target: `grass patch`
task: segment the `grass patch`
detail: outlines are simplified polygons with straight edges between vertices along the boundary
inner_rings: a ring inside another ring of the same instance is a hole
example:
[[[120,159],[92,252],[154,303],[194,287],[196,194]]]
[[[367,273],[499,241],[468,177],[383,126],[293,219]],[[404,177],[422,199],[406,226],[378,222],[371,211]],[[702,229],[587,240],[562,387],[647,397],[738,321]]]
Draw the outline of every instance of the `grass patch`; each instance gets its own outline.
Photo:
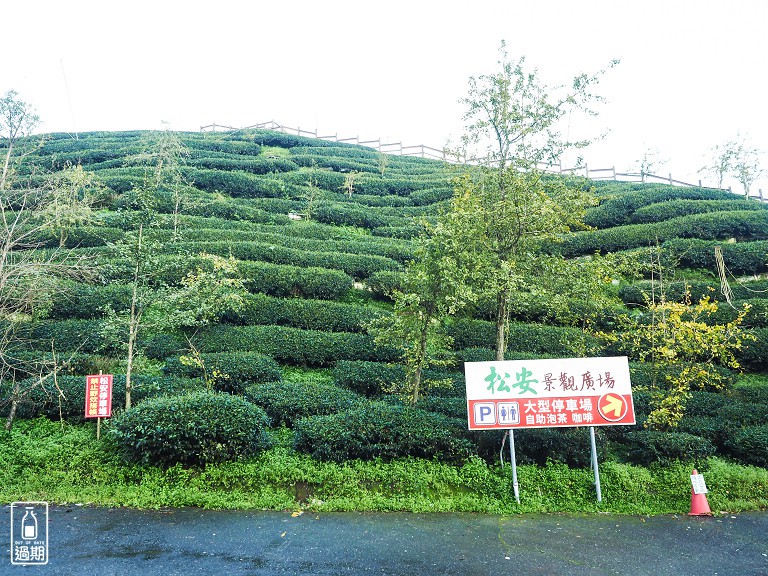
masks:
[[[174,466],[169,468],[123,464],[95,438],[95,424],[70,425],[39,419],[30,421],[19,420],[10,433],[2,432],[0,451],[0,497],[3,501],[42,500],[50,502],[149,508],[192,506],[213,509],[304,509],[316,511],[378,511],[516,513],[533,512],[603,512],[646,515],[688,512],[690,505],[690,465],[682,463],[662,467],[644,468],[610,462],[601,463],[602,504],[596,502],[591,469],[571,469],[562,464],[517,467],[521,491],[521,505],[514,503],[510,471],[472,457],[462,465],[450,465],[431,460],[409,458],[392,461],[352,461],[341,464],[321,462],[290,450],[288,435],[274,448],[248,460],[197,467]],[[710,489],[708,500],[713,511],[732,512],[768,508],[768,469],[738,465],[714,458],[698,466]]]

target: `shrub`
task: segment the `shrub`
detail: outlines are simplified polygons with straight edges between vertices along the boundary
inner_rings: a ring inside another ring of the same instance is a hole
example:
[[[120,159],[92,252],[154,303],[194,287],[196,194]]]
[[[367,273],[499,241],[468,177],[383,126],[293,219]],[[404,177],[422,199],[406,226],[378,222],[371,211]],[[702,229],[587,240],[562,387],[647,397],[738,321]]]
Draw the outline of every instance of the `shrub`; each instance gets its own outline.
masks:
[[[338,360],[360,359],[378,361],[390,361],[396,357],[395,351],[375,346],[371,335],[342,332],[334,333],[277,326],[231,326],[217,325],[203,329],[197,337],[198,347],[202,352],[250,351],[268,355],[283,363],[301,366],[329,366]]]
[[[268,446],[270,442],[267,430],[269,418],[262,409],[241,398],[227,394],[203,392],[196,392],[178,396],[170,396],[147,400],[122,413],[112,420],[108,433],[108,438],[122,458],[129,461],[152,465],[172,465],[177,463],[191,465],[219,462],[249,456]]]
[[[53,319],[92,319],[103,315],[104,308],[108,306],[115,310],[126,310],[130,307],[131,290],[130,286],[123,284],[110,284],[103,286],[98,286],[76,283],[64,284],[64,290],[53,295],[49,317]]]
[[[717,212],[678,217],[658,223],[625,225],[607,229],[575,233],[566,237],[560,247],[552,247],[569,257],[593,253],[598,251],[602,253],[619,251],[651,245],[677,238],[689,238],[713,240],[734,237],[744,239],[765,239],[768,235],[768,219],[763,211],[742,211]]]
[[[310,453],[315,458],[340,462],[352,459],[366,459],[381,458],[386,460],[409,456],[457,462],[463,460],[474,452],[472,444],[466,436],[466,421],[454,419],[408,406],[390,404],[382,402],[370,402],[337,414],[302,418],[296,424],[295,446],[297,450]]]
[[[247,290],[254,293],[261,292],[272,296],[285,297],[293,297],[297,296],[327,300],[338,300],[352,288],[352,278],[340,270],[332,270],[321,268],[304,268],[297,266],[280,265],[261,262],[239,262],[238,267],[244,280],[244,284]]]
[[[282,424],[292,427],[298,419],[309,416],[334,414],[351,408],[361,402],[361,397],[353,392],[325,383],[301,382],[273,382],[254,385],[247,388],[245,398],[251,402],[263,408],[272,420],[274,426]]]
[[[730,451],[731,455],[740,460],[744,464],[762,467],[768,467],[768,425],[764,424],[760,425],[748,426],[737,432],[725,442]]]
[[[268,356],[252,352],[222,352],[204,354],[200,355],[205,371],[215,390],[235,394],[243,394],[247,386],[254,383],[276,381],[283,377],[279,366],[275,360]],[[169,375],[191,378],[198,378],[203,376],[203,367],[191,362],[191,357],[181,357],[167,358],[163,371]]]
[[[764,372],[768,371],[768,328],[756,328],[748,332],[756,339],[747,341],[742,344],[742,348],[737,355],[744,369],[751,372]]]
[[[403,276],[401,272],[397,271],[379,271],[370,275],[367,279],[367,285],[376,297],[383,300],[389,300],[391,293],[395,290],[400,290],[402,287],[402,280]]]
[[[728,243],[692,238],[676,238],[662,243],[662,255],[673,264],[689,268],[704,268],[713,272],[717,270],[714,251],[714,246],[721,246],[724,261],[732,274],[755,274],[768,271],[768,240],[759,240],[744,242]],[[747,296],[737,296],[742,298]]]
[[[362,332],[365,324],[381,314],[383,312],[364,306],[317,300],[275,298],[262,294],[256,294],[246,297],[244,309],[236,314],[231,314],[226,318],[232,322],[250,325],[283,325],[299,328],[332,332]]]
[[[391,393],[394,388],[398,388],[405,380],[405,369],[403,365],[377,362],[354,360],[340,360],[335,365],[333,372],[334,383],[338,386],[349,389],[366,396],[374,397]],[[465,388],[463,374],[434,369],[425,369],[422,375],[422,394],[441,397],[463,395]],[[442,385],[430,387],[435,381],[439,381]],[[443,384],[449,382],[448,387]]]
[[[507,342],[509,351],[516,352],[525,352],[564,357],[570,357],[574,352],[574,344],[581,342],[584,336],[580,330],[575,328],[536,324],[520,323],[510,323]],[[449,326],[447,332],[453,339],[455,349],[474,348],[495,348],[496,328],[494,323],[488,321],[464,319],[459,319]]]
[[[621,444],[615,451],[623,460],[637,465],[668,464],[678,460],[682,461],[701,460],[715,455],[715,447],[712,442],[702,437],[682,432],[674,432],[672,433],[644,430],[626,432]]]

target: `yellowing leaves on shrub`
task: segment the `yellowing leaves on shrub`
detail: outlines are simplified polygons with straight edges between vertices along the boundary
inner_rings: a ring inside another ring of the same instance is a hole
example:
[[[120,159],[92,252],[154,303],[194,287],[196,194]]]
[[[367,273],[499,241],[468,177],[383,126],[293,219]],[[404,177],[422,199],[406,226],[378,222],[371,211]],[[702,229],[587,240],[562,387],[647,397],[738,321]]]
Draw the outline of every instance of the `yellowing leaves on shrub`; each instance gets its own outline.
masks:
[[[685,403],[692,389],[712,388],[721,390],[725,385],[725,378],[720,372],[706,368],[716,366],[737,370],[741,367],[735,354],[750,337],[742,328],[743,321],[750,308],[746,303],[734,320],[725,324],[715,324],[706,321],[718,310],[718,304],[706,296],[693,305],[690,300],[690,293],[687,289],[684,302],[669,302],[663,295],[658,302],[649,302],[645,313],[635,318],[624,317],[620,330],[612,334],[600,333],[596,336],[604,341],[618,344],[621,350],[635,360],[650,363],[658,367],[678,370],[666,370],[665,382],[654,384],[655,405],[645,424],[647,428],[662,430],[673,428],[679,423],[685,412]]]

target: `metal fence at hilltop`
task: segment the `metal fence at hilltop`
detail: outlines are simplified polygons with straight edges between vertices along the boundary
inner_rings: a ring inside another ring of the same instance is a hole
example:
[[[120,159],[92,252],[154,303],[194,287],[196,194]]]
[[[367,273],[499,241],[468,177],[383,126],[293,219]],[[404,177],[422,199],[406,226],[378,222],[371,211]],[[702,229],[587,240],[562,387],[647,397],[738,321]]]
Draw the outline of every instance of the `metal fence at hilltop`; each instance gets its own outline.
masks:
[[[401,142],[384,142],[379,138],[372,140],[362,140],[359,136],[340,138],[338,134],[322,135],[316,130],[289,127],[272,120],[240,128],[214,123],[200,127],[200,132],[235,132],[251,130],[270,130],[298,136],[342,143],[355,144],[368,147],[385,154],[420,157],[454,163],[459,161],[467,163],[467,159],[461,160],[445,148],[441,149],[425,145],[405,145]],[[547,164],[540,166],[544,171],[556,174],[567,174],[578,175],[593,180],[607,180],[643,183],[662,183],[674,186],[707,188],[735,193],[730,186],[726,189],[702,184],[702,180],[692,183],[674,179],[671,173],[665,176],[641,172],[618,172],[615,166],[608,168],[591,168],[585,163],[575,167],[565,168],[560,161],[555,164]],[[766,202],[763,192],[760,188],[756,194],[740,195]]]

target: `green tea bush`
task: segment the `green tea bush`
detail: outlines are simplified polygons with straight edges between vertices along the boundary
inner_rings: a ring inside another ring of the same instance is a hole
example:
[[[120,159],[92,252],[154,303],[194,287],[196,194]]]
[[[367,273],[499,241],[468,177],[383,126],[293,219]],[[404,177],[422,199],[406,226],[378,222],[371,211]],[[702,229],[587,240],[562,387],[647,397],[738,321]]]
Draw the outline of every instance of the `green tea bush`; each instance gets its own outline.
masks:
[[[748,331],[749,334],[754,337],[754,340],[745,341],[742,345],[741,350],[736,354],[744,370],[751,372],[768,372],[768,328],[756,328]]]
[[[402,272],[398,271],[380,271],[372,274],[368,277],[366,282],[367,286],[378,299],[386,300],[390,300],[390,296],[394,290],[402,290]]]
[[[376,236],[409,240],[416,238],[423,229],[420,225],[411,223],[411,224],[404,223],[401,225],[394,225],[374,227],[370,232],[375,236]]]
[[[297,154],[292,156],[291,160],[299,166],[307,168],[321,168],[330,169],[336,172],[375,172],[379,169],[377,163],[373,161],[365,163],[358,158],[354,160],[338,157],[321,157],[314,155]]]
[[[620,192],[603,201],[596,207],[588,209],[584,220],[586,224],[600,229],[614,227],[630,223],[631,217],[635,211],[645,206],[659,203],[663,201],[678,199],[736,201],[737,199],[730,193],[720,190],[696,188],[686,188],[653,184],[642,184],[635,189],[629,188],[629,192]],[[612,187],[618,191],[617,186]]]
[[[586,428],[532,428],[515,431],[516,453],[519,464],[531,464],[546,465],[547,461],[562,462],[571,467],[588,468],[591,462],[591,456],[589,434]],[[596,428],[596,444],[598,448],[598,457],[603,460],[606,455],[605,443],[602,428]],[[494,453],[486,450],[485,457],[492,457]],[[495,456],[498,460],[498,444],[496,444]],[[508,459],[508,453],[503,456]],[[492,444],[486,448],[493,448]]]
[[[633,224],[586,232],[577,232],[566,237],[562,243],[551,248],[568,257],[590,254],[596,252],[607,253],[647,246],[677,238],[691,238],[708,240],[725,239],[733,237],[740,239],[759,240],[768,237],[768,219],[763,211],[743,211],[716,212],[679,217],[657,223],[647,224]]]
[[[342,189],[345,179],[344,174],[327,169],[319,169],[308,168],[286,174],[284,178],[286,182],[298,186],[308,186],[311,181],[314,185],[324,190],[337,192]]]
[[[383,256],[322,251],[315,252],[273,244],[240,241],[242,242],[179,242],[165,246],[165,252],[183,253],[192,251],[218,255],[226,257],[230,255],[241,261],[259,261],[277,264],[342,270],[351,276],[365,278],[378,271],[385,270],[396,270],[401,267],[397,262]]]
[[[252,352],[220,352],[214,353],[201,354],[202,366],[192,361],[189,356],[167,358],[163,369],[164,373],[170,376],[178,376],[190,378],[199,378],[205,374],[213,384],[214,390],[236,394],[243,394],[248,386],[255,383],[278,381],[283,377],[280,367],[274,359],[268,356]]]
[[[712,442],[702,437],[682,432],[669,433],[647,430],[627,432],[620,444],[614,447],[614,453],[618,455],[621,460],[637,465],[670,464],[676,461],[700,461],[714,455],[716,450]]]
[[[202,329],[195,339],[201,352],[252,351],[271,356],[280,362],[292,365],[321,367],[333,365],[337,360],[358,359],[380,361],[390,361],[396,358],[396,352],[375,346],[372,337],[366,334],[340,332],[334,333],[277,326],[232,326],[217,325]]]
[[[91,285],[71,282],[63,284],[64,290],[53,295],[49,315],[51,319],[61,320],[68,319],[93,319],[103,315],[105,307],[110,307],[115,310],[125,310],[129,308],[131,296],[131,287],[125,284]]]
[[[701,200],[680,199],[655,203],[639,208],[632,214],[631,223],[645,223],[658,222],[681,216],[702,213],[721,211],[752,210],[758,211],[767,209],[763,203],[752,200],[740,200],[736,199],[720,200]]]
[[[449,200],[453,197],[453,189],[449,187],[442,187],[438,188],[431,188],[415,191],[409,196],[414,205],[432,205]]]
[[[273,264],[262,262],[239,262],[238,267],[246,288],[249,292],[256,293],[261,292],[272,296],[283,297],[300,297],[327,300],[336,300],[342,298],[352,287],[352,278],[341,270],[334,270],[312,267],[304,268],[296,266]]]
[[[756,274],[768,271],[768,241],[764,240],[731,243],[691,238],[677,238],[679,239],[668,240],[662,244],[662,255],[669,259],[673,264],[689,268],[703,268],[716,273],[717,268],[714,251],[714,246],[721,246],[724,262],[732,274]]]
[[[508,350],[515,352],[530,352],[555,356],[568,357],[574,353],[574,345],[582,341],[584,336],[580,330],[575,328],[536,324],[518,323],[510,323],[508,338]],[[473,348],[495,348],[496,328],[494,323],[480,320],[460,319],[450,325],[447,331],[454,341],[454,348],[458,349]]]
[[[49,351],[53,345],[57,352],[69,352],[94,353],[98,352],[105,342],[100,332],[101,322],[97,320],[84,319],[73,319],[56,321],[46,320],[38,322],[32,330],[31,337],[36,340],[34,344],[38,350]]]
[[[334,203],[332,204],[323,204],[319,206],[313,217],[319,222],[327,224],[352,226],[370,229],[381,227],[390,224],[391,218],[379,213],[371,208],[347,203]]]
[[[744,464],[762,467],[768,467],[768,425],[764,424],[745,427],[737,431],[726,440],[726,445],[730,450],[731,455]]]
[[[123,460],[148,465],[202,465],[250,456],[269,446],[270,440],[268,433],[269,418],[262,409],[239,397],[220,393],[196,392],[183,395],[162,397],[147,400],[122,413],[112,420],[108,433],[109,440]]]
[[[246,297],[244,308],[236,314],[230,314],[224,319],[230,322],[249,325],[278,325],[330,332],[363,332],[366,323],[381,315],[381,311],[365,306],[326,301],[291,298],[276,298],[261,294],[251,294]]]
[[[360,360],[339,360],[335,365],[332,373],[335,385],[352,390],[362,395],[373,397],[390,393],[396,388],[401,388],[405,380],[405,370],[404,365]],[[465,389],[463,374],[436,369],[425,369],[422,375],[421,395],[440,397],[464,395]]]
[[[281,198],[286,196],[287,190],[284,181],[274,178],[262,177],[246,172],[240,171],[190,170],[189,177],[197,188],[210,192],[220,192],[233,197],[254,198]],[[294,163],[294,169],[298,168]]]
[[[355,459],[368,460],[378,458],[385,460],[406,457],[436,458],[448,462],[461,462],[475,452],[471,441],[467,438],[466,421],[455,419],[411,407],[380,402],[370,402],[357,407],[332,415],[306,417],[295,423],[295,448],[319,459],[340,462]]]
[[[271,382],[249,386],[245,392],[245,399],[263,408],[271,419],[273,427],[283,424],[292,428],[298,419],[309,416],[334,414],[351,408],[359,404],[362,400],[358,394],[328,383],[302,382]]]

